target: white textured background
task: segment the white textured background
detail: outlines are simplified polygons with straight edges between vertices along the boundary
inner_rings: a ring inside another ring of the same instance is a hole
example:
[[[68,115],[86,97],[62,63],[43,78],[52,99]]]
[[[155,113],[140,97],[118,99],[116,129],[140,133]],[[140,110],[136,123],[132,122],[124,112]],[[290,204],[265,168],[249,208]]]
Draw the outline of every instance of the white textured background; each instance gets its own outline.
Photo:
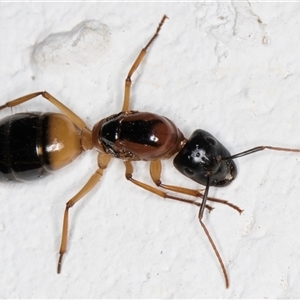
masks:
[[[47,90],[76,112],[91,126],[97,121],[121,110],[124,80],[130,67],[140,50],[150,38],[164,13],[170,17],[133,79],[132,109],[157,113],[171,118],[187,137],[197,128],[205,129],[217,137],[233,154],[257,145],[266,144],[300,148],[300,105],[299,98],[300,46],[299,3],[279,3],[234,2],[230,3],[75,3],[54,4],[50,3],[0,4],[0,20],[1,52],[0,61],[1,103],[35,91]],[[241,216],[229,208],[216,204],[213,213],[205,215],[205,221],[217,245],[229,272],[230,288],[226,291],[220,267],[197,219],[197,209],[189,205],[162,200],[124,180],[124,167],[120,161],[114,160],[101,182],[94,190],[71,210],[70,237],[61,275],[56,275],[56,268],[63,211],[67,200],[79,190],[96,168],[96,152],[85,153],[69,166],[44,179],[26,184],[0,184],[0,298],[121,298],[222,298],[300,298],[300,155],[266,151],[237,160],[239,175],[232,185],[223,189],[210,188],[210,196],[227,199],[245,209]],[[171,161],[166,161],[163,182],[189,187],[200,187],[175,171]],[[20,111],[57,111],[41,98],[13,109],[14,113]],[[150,183],[147,163],[135,163],[136,177]],[[0,117],[10,114],[10,110],[1,111]]]

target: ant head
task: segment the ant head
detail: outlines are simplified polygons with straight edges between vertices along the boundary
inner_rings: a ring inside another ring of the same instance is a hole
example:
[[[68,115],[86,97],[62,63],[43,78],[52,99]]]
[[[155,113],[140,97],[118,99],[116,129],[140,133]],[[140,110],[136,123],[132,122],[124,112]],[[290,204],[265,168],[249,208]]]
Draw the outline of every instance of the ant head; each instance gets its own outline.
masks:
[[[184,175],[197,182],[203,185],[207,185],[207,175],[210,179],[209,185],[221,187],[230,184],[237,174],[237,169],[235,163],[230,159],[222,160],[222,158],[230,157],[231,156],[228,150],[216,139],[209,133],[203,130],[197,129],[183,147],[178,153],[174,159],[173,163],[176,169]]]

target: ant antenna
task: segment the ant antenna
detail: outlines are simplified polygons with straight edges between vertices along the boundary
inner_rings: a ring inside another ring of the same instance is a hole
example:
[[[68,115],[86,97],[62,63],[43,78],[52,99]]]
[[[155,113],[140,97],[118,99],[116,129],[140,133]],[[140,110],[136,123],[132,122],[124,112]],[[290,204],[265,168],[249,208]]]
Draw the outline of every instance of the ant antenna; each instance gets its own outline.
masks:
[[[293,152],[300,152],[300,149],[283,148],[279,147],[267,146],[257,146],[257,147],[250,149],[234,155],[222,158],[220,160],[224,161],[225,160],[230,160],[248,155],[253,153],[267,149],[276,151]]]
[[[221,267],[224,276],[226,288],[230,287],[229,286],[229,281],[227,272],[224,264],[222,259],[212,238],[207,228],[203,222],[202,221],[204,210],[206,206],[206,202],[208,198],[208,195],[210,183],[210,176],[207,176],[207,181],[204,196],[203,194],[203,199],[200,207],[198,217],[200,224],[202,227],[213,249]]]

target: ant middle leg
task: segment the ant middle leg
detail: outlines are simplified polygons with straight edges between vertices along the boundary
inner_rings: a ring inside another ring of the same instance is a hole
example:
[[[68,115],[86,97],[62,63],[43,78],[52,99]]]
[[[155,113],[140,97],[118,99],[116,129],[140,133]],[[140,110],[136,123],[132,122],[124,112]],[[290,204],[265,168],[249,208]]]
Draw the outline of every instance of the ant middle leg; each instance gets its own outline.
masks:
[[[158,35],[159,31],[160,31],[163,24],[168,17],[164,15],[161,20],[154,35],[153,36],[144,48],[143,48],[134,62],[128,73],[127,77],[125,81],[125,87],[124,100],[122,110],[124,112],[129,110],[130,98],[131,81],[131,77],[138,67],[146,54],[146,52],[149,47]]]
[[[168,190],[179,193],[196,197],[204,198],[204,194],[200,193],[199,190],[195,190],[176,186],[171,185],[163,184],[161,180],[162,165],[160,160],[150,161],[150,174],[153,181],[157,186],[162,188]],[[206,199],[211,201],[220,203],[228,206],[234,209],[240,213],[240,215],[243,211],[243,210],[237,206],[231,203],[226,200],[216,198],[208,197]]]

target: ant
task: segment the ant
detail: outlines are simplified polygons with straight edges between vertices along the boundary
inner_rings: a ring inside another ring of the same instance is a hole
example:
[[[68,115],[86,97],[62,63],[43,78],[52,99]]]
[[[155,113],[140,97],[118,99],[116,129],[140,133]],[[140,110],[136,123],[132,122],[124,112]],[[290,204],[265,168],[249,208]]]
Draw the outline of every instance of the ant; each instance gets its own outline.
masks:
[[[163,15],[155,33],[137,57],[129,71],[125,83],[125,90],[122,111],[101,120],[93,126],[92,131],[88,128],[83,120],[67,107],[46,91],[33,93],[8,102],[0,107],[0,109],[16,106],[40,96],[47,100],[63,113],[48,113],[36,112],[18,113],[0,120],[0,181],[25,181],[41,177],[52,171],[59,169],[69,164],[84,151],[94,148],[98,151],[98,168],[79,192],[66,203],[63,220],[62,233],[57,269],[57,273],[61,272],[62,262],[67,246],[69,209],[93,189],[101,178],[112,157],[124,160],[126,179],[138,186],[163,198],[167,198],[191,204],[200,207],[198,217],[200,223],[215,253],[221,267],[224,276],[226,288],[230,286],[225,266],[209,232],[202,220],[204,209],[212,210],[213,208],[206,204],[207,200],[218,202],[229,206],[241,213],[242,209],[224,200],[208,197],[209,186],[223,187],[231,183],[237,175],[237,169],[233,159],[266,149],[285,151],[300,152],[300,150],[266,146],[261,146],[233,155],[217,140],[210,134],[203,130],[196,130],[188,141],[170,119],[147,112],[132,111],[129,107],[132,76],[142,61],[149,47],[157,37],[167,17]],[[205,191],[202,195],[198,190],[163,184],[161,180],[162,165],[160,160],[172,158],[175,154],[174,165],[179,172],[193,180],[205,186]],[[149,161],[151,177],[157,188],[133,178],[133,170],[132,161]],[[203,198],[202,203],[169,194],[157,187],[177,193]]]

